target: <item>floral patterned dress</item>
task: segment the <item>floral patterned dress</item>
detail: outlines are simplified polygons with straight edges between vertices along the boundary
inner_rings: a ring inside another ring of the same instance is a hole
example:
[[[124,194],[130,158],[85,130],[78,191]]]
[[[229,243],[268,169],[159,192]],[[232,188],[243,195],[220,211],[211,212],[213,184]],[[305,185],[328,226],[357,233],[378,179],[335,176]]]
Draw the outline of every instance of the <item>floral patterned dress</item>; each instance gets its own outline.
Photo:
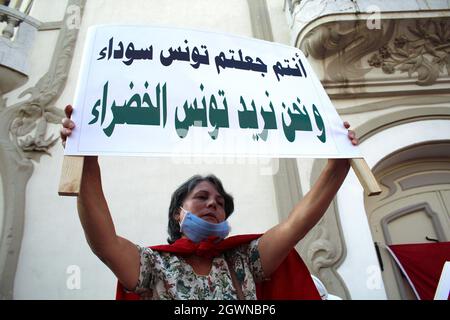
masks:
[[[228,264],[224,254],[214,258],[209,275],[197,275],[192,268],[182,257],[166,252],[160,252],[138,246],[140,254],[140,276],[135,292],[141,295],[141,299],[183,299],[198,300],[202,299],[215,300],[237,300],[237,293],[233,286]],[[235,269],[236,276],[241,285],[243,295],[246,300],[256,300],[255,282],[263,281],[264,277],[257,245],[258,238],[246,244],[225,252],[231,265]]]

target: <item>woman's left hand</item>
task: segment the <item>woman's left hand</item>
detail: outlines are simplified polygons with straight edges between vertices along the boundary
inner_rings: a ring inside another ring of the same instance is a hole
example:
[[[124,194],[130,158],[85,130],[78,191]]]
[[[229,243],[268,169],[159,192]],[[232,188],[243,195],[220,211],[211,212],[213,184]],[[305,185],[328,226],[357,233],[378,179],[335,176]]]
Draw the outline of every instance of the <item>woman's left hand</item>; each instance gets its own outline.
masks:
[[[266,232],[260,239],[258,246],[263,270],[266,277],[269,277],[278,267],[281,261],[286,257],[289,252],[317,223],[322,217],[341,186],[350,168],[350,159],[340,158],[330,159],[319,177],[308,192],[297,204],[292,210],[288,219],[286,219],[278,225]],[[348,131],[348,138],[355,147],[359,142],[354,131],[349,129],[350,125],[346,120],[343,124]]]
[[[347,173],[350,166],[349,159],[329,159],[328,162],[329,165],[335,169],[332,170],[336,170],[338,168],[343,168],[340,171],[344,172],[345,174]],[[357,145],[359,144],[359,141],[354,131],[349,129],[351,127],[350,126],[349,122],[345,121],[344,121],[343,125],[348,131],[347,135],[352,144],[356,146]]]
[[[356,136],[355,132],[352,130],[348,130],[348,137],[352,144],[356,146],[357,145],[359,144],[359,141],[357,137]],[[344,127],[347,129],[351,128],[349,122],[345,121],[344,122]]]

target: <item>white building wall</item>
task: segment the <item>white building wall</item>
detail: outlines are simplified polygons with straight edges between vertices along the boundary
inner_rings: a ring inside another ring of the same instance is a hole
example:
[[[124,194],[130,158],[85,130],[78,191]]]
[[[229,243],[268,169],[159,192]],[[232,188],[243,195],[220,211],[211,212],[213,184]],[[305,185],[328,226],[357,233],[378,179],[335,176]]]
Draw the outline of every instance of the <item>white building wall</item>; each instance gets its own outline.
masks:
[[[278,222],[274,194],[273,177],[266,174],[276,168],[276,164],[246,159],[235,159],[231,164],[205,163],[204,159],[191,159],[191,164],[179,164],[179,159],[155,158],[102,157],[100,161],[104,190],[116,227],[117,233],[141,245],[166,243],[167,211],[171,194],[175,188],[195,173],[213,173],[223,180],[225,188],[235,196],[235,212],[230,219],[232,227],[232,234],[263,232]],[[115,294],[115,278],[108,268],[93,255],[87,245],[77,215],[75,198],[58,196],[57,192],[63,156],[62,148],[59,144],[51,150],[52,156],[43,156],[40,162],[35,164],[35,170],[28,184],[24,236],[15,280],[14,299],[113,299]],[[122,24],[153,24],[204,29],[247,36],[251,36],[251,27],[247,2],[241,0],[175,1],[139,0],[113,1],[89,0],[86,4],[67,84],[56,105],[62,109],[67,104],[72,102],[87,28],[92,25],[109,23]],[[31,56],[31,76],[28,85],[33,85],[47,69],[56,42],[57,32],[38,32],[37,41]],[[42,21],[62,20],[66,1],[55,0],[37,1],[31,15]],[[25,89],[21,88],[7,95],[11,102],[18,100],[17,95]],[[59,127],[55,126],[53,134],[58,134]]]

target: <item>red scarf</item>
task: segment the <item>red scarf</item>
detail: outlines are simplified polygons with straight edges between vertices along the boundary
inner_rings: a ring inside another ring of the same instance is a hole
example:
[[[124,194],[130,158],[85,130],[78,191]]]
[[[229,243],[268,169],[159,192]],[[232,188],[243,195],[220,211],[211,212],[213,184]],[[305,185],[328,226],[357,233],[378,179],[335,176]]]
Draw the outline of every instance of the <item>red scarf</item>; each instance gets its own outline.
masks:
[[[310,273],[303,261],[294,248],[271,276],[271,280],[256,283],[256,291],[258,300],[321,300],[320,296],[311,277]],[[260,234],[253,234],[249,235],[244,235],[232,236],[216,244],[213,237],[197,244],[185,238],[180,239],[170,245],[161,245],[149,247],[153,250],[174,253],[182,256],[195,254],[200,256],[211,257],[219,255],[223,252],[249,242],[261,236]],[[116,300],[138,300],[140,295],[125,292],[123,287],[118,281],[116,296]]]

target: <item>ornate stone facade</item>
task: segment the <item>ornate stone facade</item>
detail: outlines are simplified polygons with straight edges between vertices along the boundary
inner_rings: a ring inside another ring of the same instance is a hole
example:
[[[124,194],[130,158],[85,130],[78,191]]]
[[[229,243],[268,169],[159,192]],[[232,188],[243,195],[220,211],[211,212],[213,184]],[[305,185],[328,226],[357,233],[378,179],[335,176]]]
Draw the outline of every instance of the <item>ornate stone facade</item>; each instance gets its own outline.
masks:
[[[441,94],[450,94],[450,12],[447,4],[441,1],[437,1],[424,7],[420,4],[409,0],[391,4],[381,1],[342,1],[338,3],[334,1],[298,1],[288,0],[285,7],[286,15],[291,28],[291,42],[305,53],[318,74],[331,99],[349,102],[337,107],[339,113],[347,115],[359,114],[370,111],[381,111],[400,106],[414,107],[414,112],[410,114],[396,110],[391,125],[415,120],[419,105],[420,114],[429,118],[443,116],[448,117],[448,108],[439,111],[435,108],[426,111],[421,109],[424,104],[440,104],[449,102],[449,97]],[[345,298],[351,298],[344,282],[336,271],[345,258],[346,248],[339,220],[338,206],[335,200],[322,219],[299,245],[299,250],[313,273],[317,275],[333,293]],[[316,160],[311,175],[311,182],[315,181],[323,166],[322,160]],[[360,130],[356,127],[357,134],[368,135],[363,122]],[[378,120],[367,117],[372,127]],[[359,101],[355,104],[349,103],[354,97]],[[385,116],[379,125],[389,121]]]
[[[435,93],[449,92],[450,82],[450,54],[450,35],[447,30],[450,25],[450,18],[423,18],[425,19],[383,20],[380,29],[369,30],[364,21],[346,22],[329,22],[309,32],[301,43],[301,48],[314,59],[319,60],[324,68],[323,79],[324,86],[332,98],[345,98],[355,94],[362,97],[384,96],[413,93],[418,91],[422,93],[437,92]]]
[[[38,161],[42,155],[49,154],[49,149],[55,144],[59,137],[52,135],[48,136],[48,129],[51,124],[59,124],[64,114],[62,110],[55,107],[54,103],[63,90],[66,82],[79,29],[68,26],[66,23],[61,23],[61,28],[51,63],[48,71],[34,86],[23,91],[18,98],[30,95],[25,101],[9,106],[3,96],[0,102],[0,172],[3,184],[4,198],[3,225],[0,236],[0,299],[11,299],[13,295],[14,278],[23,235],[26,186],[33,171],[33,160]],[[81,15],[86,0],[70,0],[67,7],[78,6]],[[62,22],[67,21],[65,16]]]

